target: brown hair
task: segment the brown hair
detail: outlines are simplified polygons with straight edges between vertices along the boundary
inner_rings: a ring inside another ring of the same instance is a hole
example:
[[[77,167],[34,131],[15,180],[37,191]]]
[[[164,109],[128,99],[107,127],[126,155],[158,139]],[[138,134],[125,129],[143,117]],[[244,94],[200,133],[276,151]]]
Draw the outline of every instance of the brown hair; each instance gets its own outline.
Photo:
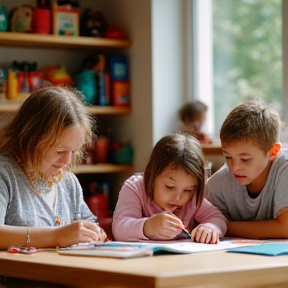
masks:
[[[200,119],[198,118],[202,118],[202,115],[207,112],[208,107],[202,102],[198,100],[196,100],[185,104],[180,110],[179,112],[179,116],[181,121],[184,122],[187,120],[192,121],[190,122]]]
[[[12,154],[20,161],[25,168],[25,172],[36,178],[40,176],[40,167],[42,163],[42,156],[55,142],[65,129],[75,125],[81,125],[84,132],[85,137],[83,145],[77,153],[73,153],[72,166],[80,163],[81,159],[84,155],[84,145],[89,143],[94,135],[93,131],[94,119],[88,112],[86,108],[80,100],[83,96],[80,92],[75,89],[66,87],[56,87],[52,86],[50,87],[42,88],[35,91],[27,98],[11,122],[0,131],[0,154]]]
[[[164,169],[170,165],[172,165],[171,169],[183,168],[188,173],[195,175],[198,180],[198,186],[196,194],[196,203],[198,208],[201,204],[204,197],[204,186],[206,181],[205,177],[205,161],[200,142],[193,136],[187,133],[178,133],[177,132],[164,137],[158,141],[153,150],[149,161],[144,173],[144,182],[146,193],[149,198],[153,199],[155,181],[158,176]]]
[[[280,125],[281,122],[279,114],[273,109],[267,105],[261,100],[250,100],[239,105],[232,110],[225,120],[220,131],[220,135],[221,143],[225,145],[242,141],[248,141],[250,140],[265,153],[269,151],[274,143],[278,142]]]

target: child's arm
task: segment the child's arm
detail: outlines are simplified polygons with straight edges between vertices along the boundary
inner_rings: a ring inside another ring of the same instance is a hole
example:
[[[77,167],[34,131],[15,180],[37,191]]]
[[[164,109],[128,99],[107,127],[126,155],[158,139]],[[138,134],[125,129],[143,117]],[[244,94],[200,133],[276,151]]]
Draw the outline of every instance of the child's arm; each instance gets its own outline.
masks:
[[[275,220],[253,221],[229,221],[227,224],[227,235],[236,237],[261,239],[264,238],[288,238],[288,206],[280,210],[276,219]]]
[[[113,217],[112,230],[114,239],[118,241],[138,241],[152,239],[163,239],[165,240],[172,239],[178,235],[181,231],[180,227],[184,226],[180,219],[168,213],[159,213],[149,217],[144,217],[144,204],[147,209],[151,200],[147,198],[140,181],[136,181],[138,177],[132,178],[126,181],[119,194],[119,196]]]
[[[6,249],[10,246],[15,245],[24,245],[33,246],[37,248],[46,248],[60,246],[60,247],[69,246],[81,242],[102,241],[106,240],[102,236],[100,227],[97,224],[90,221],[82,220],[84,221],[78,221],[64,226],[50,227],[22,227],[6,225],[0,225],[0,249]]]
[[[137,190],[138,186],[132,187],[128,186],[126,181],[122,188],[120,192],[115,210],[113,214],[112,230],[113,234],[114,240],[119,241],[132,241],[149,240],[143,233],[143,226],[147,218],[143,216],[142,212],[143,206],[141,196],[141,191]]]

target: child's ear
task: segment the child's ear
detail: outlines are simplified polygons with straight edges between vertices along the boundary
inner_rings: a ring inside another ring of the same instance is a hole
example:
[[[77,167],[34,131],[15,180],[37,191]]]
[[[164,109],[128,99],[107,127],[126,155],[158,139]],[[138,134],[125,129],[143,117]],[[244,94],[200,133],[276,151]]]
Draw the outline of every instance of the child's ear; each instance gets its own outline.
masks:
[[[281,144],[279,143],[274,143],[272,147],[269,152],[269,156],[271,161],[275,160],[275,159],[278,155],[281,149]]]

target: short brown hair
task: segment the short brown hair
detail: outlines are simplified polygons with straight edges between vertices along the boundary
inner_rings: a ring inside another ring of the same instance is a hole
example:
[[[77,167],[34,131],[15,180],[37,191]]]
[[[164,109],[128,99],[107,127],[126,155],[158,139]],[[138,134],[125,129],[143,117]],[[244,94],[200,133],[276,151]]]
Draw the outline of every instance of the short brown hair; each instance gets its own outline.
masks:
[[[180,168],[184,169],[188,173],[195,175],[198,180],[198,185],[196,197],[196,203],[198,207],[201,205],[204,195],[204,186],[206,181],[205,177],[205,161],[200,142],[193,136],[187,133],[180,133],[176,132],[164,137],[158,141],[153,150],[149,161],[144,173],[144,182],[146,193],[149,198],[153,199],[155,181],[158,176],[164,169],[170,165],[172,165],[171,169]]]
[[[223,123],[220,132],[221,145],[234,143],[242,141],[248,141],[250,140],[265,153],[269,151],[274,143],[279,142],[280,117],[276,111],[261,100],[249,100],[239,105],[232,110]]]
[[[80,92],[73,88],[65,87],[59,87],[49,86],[51,87],[42,88],[35,91],[30,95],[20,108],[11,122],[0,131],[0,154],[13,154],[25,167],[26,172],[35,177],[39,177],[40,173],[40,167],[42,163],[42,156],[40,150],[44,153],[52,146],[65,129],[75,125],[80,125],[84,132],[85,142],[78,153],[73,153],[72,166],[80,162],[84,154],[84,145],[89,143],[94,135],[93,131],[93,127],[95,123],[93,117],[88,113],[87,109],[80,100],[83,96]]]
[[[198,100],[194,100],[196,101],[189,102],[184,105],[180,110],[179,112],[179,116],[181,121],[184,122],[187,120],[192,121],[198,120],[206,112],[208,108],[207,105],[202,102]]]

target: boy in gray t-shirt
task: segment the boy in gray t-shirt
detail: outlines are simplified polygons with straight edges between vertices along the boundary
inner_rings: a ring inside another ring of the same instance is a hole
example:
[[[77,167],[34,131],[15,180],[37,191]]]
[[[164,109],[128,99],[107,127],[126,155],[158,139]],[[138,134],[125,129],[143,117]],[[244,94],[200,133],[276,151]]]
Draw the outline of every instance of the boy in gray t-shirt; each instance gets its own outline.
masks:
[[[219,209],[228,218],[227,228],[228,226],[227,235],[248,238],[288,238],[288,151],[281,150],[281,145],[278,141],[279,135],[280,118],[277,112],[263,102],[256,100],[245,102],[232,110],[221,127],[220,136],[224,156],[226,159],[226,164],[213,175],[207,182],[207,191],[206,198]]]

